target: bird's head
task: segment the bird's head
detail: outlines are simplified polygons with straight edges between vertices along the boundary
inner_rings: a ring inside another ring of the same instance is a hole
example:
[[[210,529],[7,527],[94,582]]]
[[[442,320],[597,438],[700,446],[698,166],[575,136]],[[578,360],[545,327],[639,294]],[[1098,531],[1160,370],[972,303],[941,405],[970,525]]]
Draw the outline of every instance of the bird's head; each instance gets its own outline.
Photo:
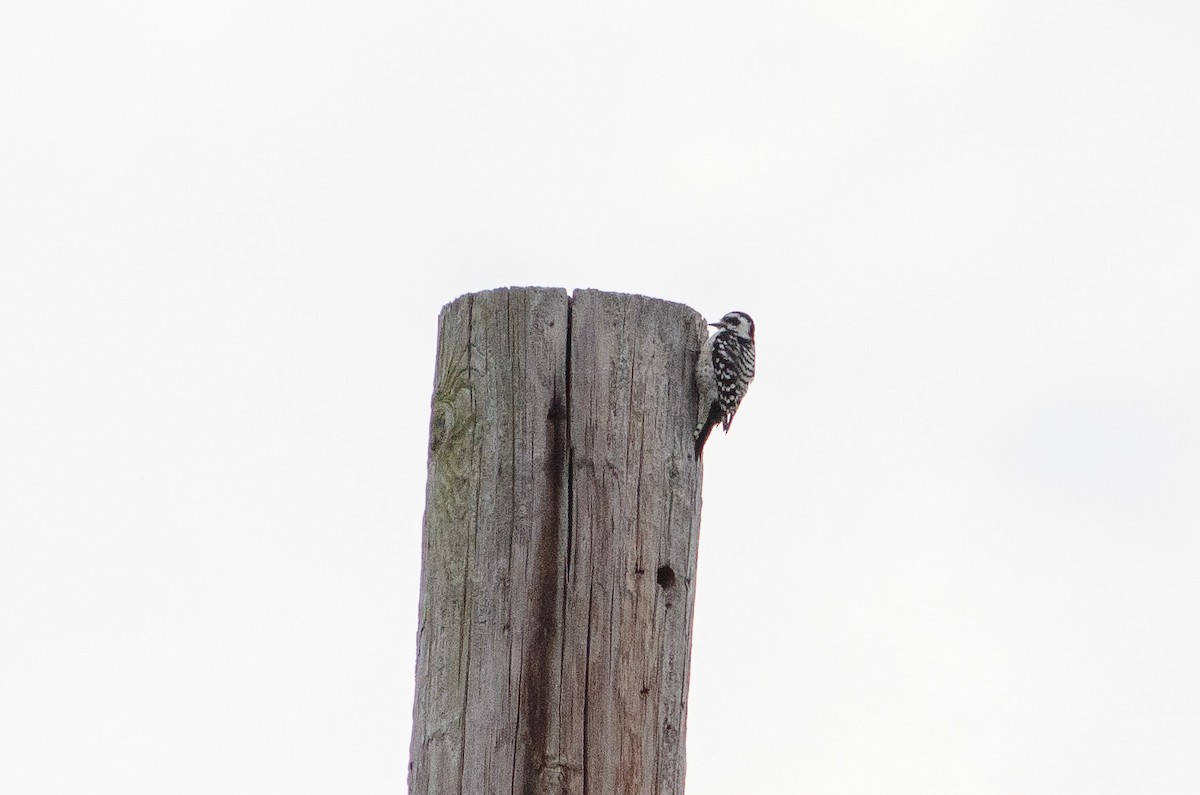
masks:
[[[740,311],[734,311],[726,314],[718,323],[711,323],[707,325],[732,331],[740,338],[754,340],[754,322],[748,314]]]

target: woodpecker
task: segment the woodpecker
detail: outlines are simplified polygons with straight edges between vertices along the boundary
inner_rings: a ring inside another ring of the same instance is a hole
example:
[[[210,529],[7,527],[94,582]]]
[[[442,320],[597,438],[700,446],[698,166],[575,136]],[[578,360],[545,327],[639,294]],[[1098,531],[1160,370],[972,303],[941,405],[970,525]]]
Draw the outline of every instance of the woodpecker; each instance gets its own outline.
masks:
[[[698,420],[694,435],[696,457],[700,457],[704,445],[714,427],[719,423],[727,434],[737,409],[754,377],[755,360],[754,321],[744,312],[734,311],[725,315],[720,322],[707,324],[717,329],[702,347],[696,366],[696,381],[699,397]]]

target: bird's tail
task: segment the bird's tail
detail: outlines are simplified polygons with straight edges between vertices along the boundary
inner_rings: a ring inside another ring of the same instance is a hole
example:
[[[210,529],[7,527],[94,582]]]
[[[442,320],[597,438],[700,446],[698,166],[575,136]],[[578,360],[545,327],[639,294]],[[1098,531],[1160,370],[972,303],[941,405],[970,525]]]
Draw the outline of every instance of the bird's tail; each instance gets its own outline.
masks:
[[[722,420],[722,412],[718,403],[714,401],[710,409],[708,416],[704,422],[698,425],[695,431],[695,455],[698,460],[701,457],[703,448],[712,431]]]

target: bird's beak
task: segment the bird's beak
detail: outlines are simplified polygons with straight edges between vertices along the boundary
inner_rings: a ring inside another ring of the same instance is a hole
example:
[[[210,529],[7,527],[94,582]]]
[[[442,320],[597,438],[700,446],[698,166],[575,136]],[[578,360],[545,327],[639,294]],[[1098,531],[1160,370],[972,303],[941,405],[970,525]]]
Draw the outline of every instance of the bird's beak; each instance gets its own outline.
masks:
[[[718,323],[708,323],[707,325],[714,327],[718,327],[722,324]]]

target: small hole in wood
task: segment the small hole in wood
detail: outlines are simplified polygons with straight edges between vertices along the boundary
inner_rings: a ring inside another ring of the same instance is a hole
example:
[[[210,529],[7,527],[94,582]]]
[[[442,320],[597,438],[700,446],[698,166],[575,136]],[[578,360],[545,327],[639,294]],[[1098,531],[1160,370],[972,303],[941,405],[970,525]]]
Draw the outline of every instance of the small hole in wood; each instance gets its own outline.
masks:
[[[675,583],[675,574],[672,568],[668,565],[664,565],[657,568],[656,580],[658,585],[664,588],[671,588]]]

